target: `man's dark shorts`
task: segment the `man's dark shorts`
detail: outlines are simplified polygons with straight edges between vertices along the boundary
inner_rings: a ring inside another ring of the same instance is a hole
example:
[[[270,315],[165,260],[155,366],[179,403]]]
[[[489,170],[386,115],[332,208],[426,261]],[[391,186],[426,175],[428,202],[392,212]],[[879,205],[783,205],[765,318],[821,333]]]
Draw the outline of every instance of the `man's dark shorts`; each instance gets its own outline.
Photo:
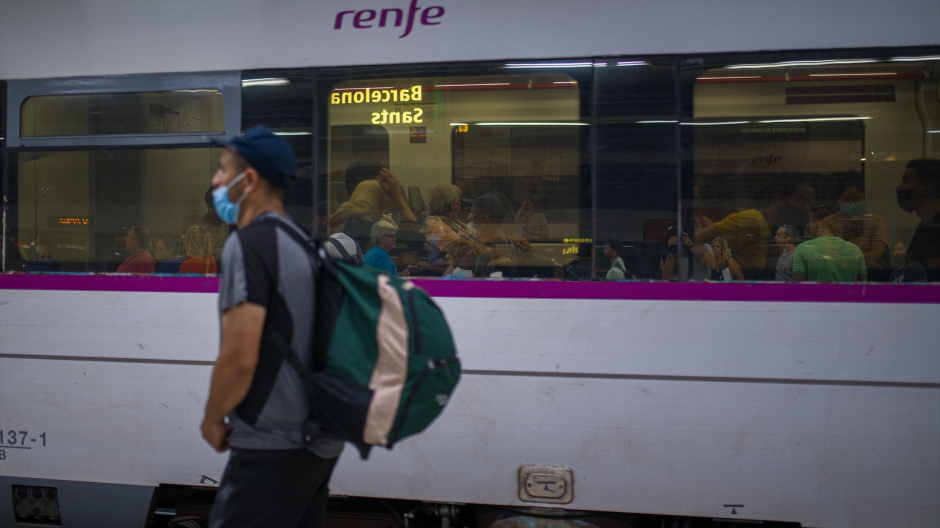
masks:
[[[305,449],[287,450],[255,450],[233,449],[222,479],[210,517],[209,528],[266,528],[323,527],[328,495],[328,481],[337,459],[321,459]]]

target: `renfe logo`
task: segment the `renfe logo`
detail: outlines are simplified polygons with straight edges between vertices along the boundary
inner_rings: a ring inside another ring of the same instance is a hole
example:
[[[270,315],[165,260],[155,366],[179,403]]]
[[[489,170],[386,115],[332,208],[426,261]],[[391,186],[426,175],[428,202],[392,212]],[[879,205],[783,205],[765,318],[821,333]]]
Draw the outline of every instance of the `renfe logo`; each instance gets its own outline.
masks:
[[[376,21],[377,11],[370,9],[356,11],[341,11],[336,16],[334,27],[337,30],[342,29],[343,20],[346,15],[352,14],[352,26],[357,29],[362,29],[375,27],[369,22]],[[380,9],[378,27],[385,27],[389,24],[389,20],[394,14],[394,27],[401,27],[404,14],[401,9],[394,8]],[[432,20],[438,19],[444,15],[445,9],[440,6],[433,6],[424,9],[421,14],[420,21],[422,25],[439,25],[441,22],[432,22]],[[417,6],[418,0],[412,0],[409,7],[407,21],[404,32],[399,38],[403,38],[409,35],[412,31],[417,13],[423,8]]]

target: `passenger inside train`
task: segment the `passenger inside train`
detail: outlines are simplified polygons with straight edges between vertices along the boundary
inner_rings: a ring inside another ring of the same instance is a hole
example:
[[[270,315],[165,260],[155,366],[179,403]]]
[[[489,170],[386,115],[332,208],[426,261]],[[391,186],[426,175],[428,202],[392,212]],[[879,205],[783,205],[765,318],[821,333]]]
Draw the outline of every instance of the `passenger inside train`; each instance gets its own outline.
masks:
[[[918,63],[759,65],[759,75],[743,75],[738,65],[692,68],[679,79],[689,90],[675,94],[675,68],[646,61],[608,62],[593,71],[559,68],[483,69],[470,74],[423,75],[421,67],[406,75],[378,77],[366,67],[340,70],[322,84],[322,129],[298,125],[297,107],[314,104],[288,72],[279,86],[244,85],[244,127],[266,121],[299,152],[298,182],[287,198],[288,209],[315,229],[344,238],[401,275],[453,278],[529,278],[575,280],[722,281],[857,281],[863,276],[871,282],[940,281],[940,201],[937,160],[940,101],[917,95],[936,83],[938,61]],[[11,151],[12,187],[4,270],[28,272],[215,273],[225,266],[218,257],[229,230],[215,214],[207,186],[218,148],[206,147]],[[223,131],[223,94],[211,91],[110,94],[31,97],[21,107],[23,137],[82,136],[124,132],[172,133],[192,124],[207,133]],[[863,254],[864,272],[826,274],[808,265],[807,257],[855,258],[851,245]],[[366,95],[377,90],[406,90],[415,96],[391,106]],[[623,99],[640,86],[662,93],[663,107],[651,99]],[[107,120],[89,125],[83,117],[95,106],[109,109]],[[320,222],[313,222],[313,194],[326,207]],[[383,111],[411,116],[376,123],[372,116]],[[372,230],[387,221],[396,227],[374,239]],[[832,213],[810,219],[813,209]],[[149,242],[149,231],[166,235]],[[54,109],[69,107],[69,119]],[[676,98],[683,110],[674,116]]]

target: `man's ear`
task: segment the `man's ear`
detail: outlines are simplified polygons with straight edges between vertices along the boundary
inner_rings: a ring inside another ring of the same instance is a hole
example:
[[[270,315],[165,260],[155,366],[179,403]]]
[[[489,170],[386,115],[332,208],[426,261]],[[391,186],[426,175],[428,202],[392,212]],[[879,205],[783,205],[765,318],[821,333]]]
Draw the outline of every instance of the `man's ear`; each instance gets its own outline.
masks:
[[[243,190],[243,194],[248,194],[254,191],[262,185],[261,178],[260,174],[252,167],[248,167],[245,172],[246,172],[245,178],[246,184]]]

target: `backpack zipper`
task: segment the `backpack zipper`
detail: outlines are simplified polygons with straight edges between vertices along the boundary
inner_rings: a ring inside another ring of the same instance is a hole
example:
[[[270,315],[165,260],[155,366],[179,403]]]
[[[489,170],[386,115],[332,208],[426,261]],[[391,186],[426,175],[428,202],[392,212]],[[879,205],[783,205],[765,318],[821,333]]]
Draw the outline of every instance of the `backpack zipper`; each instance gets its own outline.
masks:
[[[428,360],[427,367],[416,380],[405,404],[404,410],[400,419],[396,425],[393,432],[389,437],[389,443],[387,447],[391,449],[395,442],[399,439],[400,431],[407,419],[411,407],[419,389],[430,374],[439,368],[444,367],[452,363],[460,364],[459,359],[455,357],[453,358],[441,358],[437,360]]]
[[[422,347],[420,327],[415,304],[414,289],[409,289],[407,293],[410,314],[414,327],[413,335],[414,333],[415,352],[419,357],[422,353]]]

